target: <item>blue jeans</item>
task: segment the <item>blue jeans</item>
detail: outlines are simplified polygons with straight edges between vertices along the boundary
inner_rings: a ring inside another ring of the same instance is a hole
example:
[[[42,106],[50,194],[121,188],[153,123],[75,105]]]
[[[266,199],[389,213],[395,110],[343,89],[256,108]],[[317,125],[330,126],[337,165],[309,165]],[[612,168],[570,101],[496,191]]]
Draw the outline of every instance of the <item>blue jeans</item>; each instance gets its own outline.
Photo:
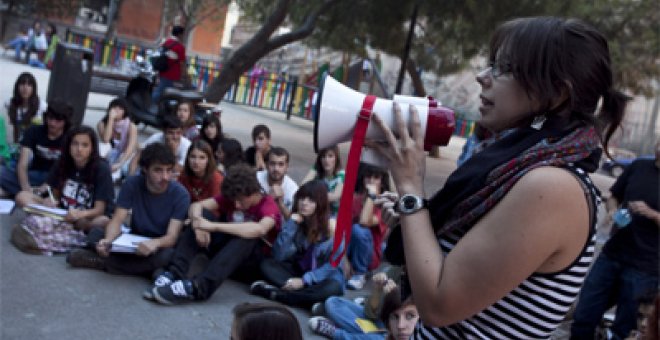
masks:
[[[173,87],[174,83],[172,80],[161,77],[159,77],[159,81],[157,87],[153,90],[152,97],[152,104],[156,104],[157,105],[159,100],[166,88]]]
[[[15,168],[6,167],[5,165],[0,168],[0,187],[6,192],[12,195],[16,195],[21,189],[17,173]],[[39,186],[46,181],[48,175],[48,171],[40,171],[32,170],[28,172],[28,178],[29,182],[32,187]]]
[[[15,51],[15,58],[20,61],[21,54],[21,50],[23,50],[27,45],[27,37],[16,37],[16,38],[9,42],[8,45],[9,47],[14,49]]]
[[[355,320],[359,318],[365,319],[364,307],[359,305],[348,299],[337,297],[329,297],[325,303],[325,310],[328,317],[336,324],[337,329],[333,338],[338,340],[345,339],[385,339],[385,334],[381,333],[365,333],[360,329]],[[379,319],[375,324],[380,328],[384,328],[383,324]]]
[[[355,224],[352,226],[351,239],[347,252],[347,255],[355,274],[364,274],[368,271],[374,251],[373,246],[373,240],[370,228],[361,226],[360,224]]]
[[[576,309],[573,316],[574,320],[571,329],[571,339],[593,339],[595,330],[603,315],[613,304],[617,305],[615,320],[611,328],[612,332],[621,339],[627,337],[631,330],[636,329],[636,318],[638,307],[637,298],[647,292],[657,290],[659,277],[650,275],[624,265],[618,261],[612,259],[602,253],[595,262],[588,275],[582,288]]]

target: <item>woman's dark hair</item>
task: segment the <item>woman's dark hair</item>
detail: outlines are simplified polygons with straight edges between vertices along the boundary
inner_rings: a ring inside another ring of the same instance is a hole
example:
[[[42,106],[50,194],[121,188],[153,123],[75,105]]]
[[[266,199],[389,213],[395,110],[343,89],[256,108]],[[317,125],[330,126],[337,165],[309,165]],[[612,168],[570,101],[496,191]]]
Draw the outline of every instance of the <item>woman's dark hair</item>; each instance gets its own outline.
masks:
[[[222,131],[222,125],[220,119],[216,116],[212,114],[204,116],[202,122],[200,134],[200,138],[204,140],[212,147],[214,154],[217,149],[219,145],[224,139],[224,135]],[[205,129],[210,125],[215,125],[217,128],[217,133],[215,138],[211,139],[206,136]]]
[[[23,121],[28,122],[34,118],[39,110],[40,102],[37,92],[37,83],[34,75],[28,72],[22,72],[15,81],[13,95],[10,101],[10,104],[8,112],[9,119],[12,125],[15,125],[17,120],[17,110],[27,104],[27,110],[23,118]],[[27,99],[27,103],[23,103],[23,98],[21,97],[19,87],[24,84],[29,84],[33,89],[31,96]]]
[[[226,170],[232,166],[244,162],[244,155],[242,147],[239,141],[235,139],[231,138],[227,138],[222,141],[219,146],[222,151],[224,155],[224,159],[222,163]]]
[[[209,144],[203,140],[199,139],[192,142],[187,152],[185,163],[184,171],[186,176],[192,178],[196,177],[191,168],[190,167],[189,157],[192,151],[196,149],[201,151],[207,156],[208,160],[204,175],[202,179],[204,183],[208,183],[211,179],[215,171],[217,171],[217,167],[214,156],[213,152]]]
[[[47,24],[50,29],[51,33],[51,36],[57,35],[57,29],[55,24],[50,22]]]
[[[113,108],[118,107],[124,110],[124,118],[126,117],[130,117],[129,111],[128,109],[128,105],[124,97],[116,97],[116,98],[112,100],[109,104],[105,115],[102,119],[103,123],[107,125],[109,114],[109,113]]]
[[[367,177],[381,177],[381,193],[390,190],[389,185],[389,175],[386,169],[371,164],[365,163],[360,163],[356,185],[355,192],[360,193],[366,193],[367,190],[364,184],[364,179]]]
[[[402,301],[401,290],[399,285],[395,286],[391,291],[384,295],[381,310],[379,316],[380,319],[387,327],[389,329],[388,323],[390,315],[397,310],[403,307],[414,304],[412,296]]]
[[[308,198],[317,204],[313,215],[308,219],[303,219],[301,226],[301,230],[310,243],[316,243],[322,238],[328,237],[329,232],[328,228],[329,210],[329,205],[327,191],[327,187],[322,180],[312,180],[302,185],[294,195],[293,212],[298,212],[298,202],[304,198]]]
[[[329,175],[336,176],[341,169],[341,161],[339,151],[339,147],[336,145],[331,147],[325,148],[320,150],[317,155],[314,167],[317,173],[317,178],[322,179]],[[335,153],[336,161],[335,166],[332,174],[326,174],[322,164],[322,158],[329,152]]]
[[[71,126],[72,122],[71,121],[73,114],[73,110],[72,106],[68,103],[61,101],[57,99],[52,99],[48,104],[47,110],[44,114],[44,124],[47,124],[46,120],[50,118],[58,120],[65,120],[64,132],[67,132]]]
[[[302,340],[303,338],[299,323],[293,313],[284,306],[272,303],[242,303],[235,306],[233,310],[234,316],[233,327],[239,340],[261,340],[265,339],[274,340]]]
[[[614,89],[610,55],[607,41],[603,35],[595,29],[579,20],[549,17],[518,18],[507,22],[495,31],[490,43],[489,62],[505,72],[510,72],[531,97],[541,103],[539,112],[530,113],[529,122],[536,114],[550,111],[556,103],[557,98],[567,96],[566,101],[559,106],[564,106],[572,118],[596,126],[605,147],[622,120],[626,104],[630,97]],[[603,103],[600,110],[596,113],[600,99]]]
[[[99,162],[101,158],[99,154],[98,145],[98,139],[95,131],[91,127],[84,125],[71,128],[65,136],[61,155],[55,167],[56,171],[56,189],[61,192],[66,179],[73,177],[76,172],[82,173],[80,177],[82,182],[89,185],[93,185]],[[84,135],[89,136],[92,149],[89,159],[82,170],[77,169],[71,154],[70,148],[75,136]]]
[[[188,106],[189,114],[188,120],[184,122],[182,122],[182,127],[185,129],[190,128],[190,127],[195,125],[196,124],[195,117],[194,104],[190,101],[185,100],[178,103],[176,109],[178,114],[178,110],[180,106],[184,105]]]
[[[159,164],[169,166],[174,166],[176,163],[176,158],[174,154],[170,148],[163,143],[157,142],[147,145],[140,153],[139,165],[145,172],[153,164]]]
[[[246,164],[236,164],[228,169],[221,185],[221,191],[223,196],[230,200],[234,200],[262,192],[262,188],[257,179],[255,170],[250,166]]]

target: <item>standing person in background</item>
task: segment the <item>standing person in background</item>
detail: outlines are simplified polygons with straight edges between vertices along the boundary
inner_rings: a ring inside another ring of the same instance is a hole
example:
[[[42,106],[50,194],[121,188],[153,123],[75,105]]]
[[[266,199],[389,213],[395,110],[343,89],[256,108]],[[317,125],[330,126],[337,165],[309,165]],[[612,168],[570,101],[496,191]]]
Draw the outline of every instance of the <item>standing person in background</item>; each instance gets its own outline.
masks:
[[[176,114],[182,124],[183,136],[187,138],[191,141],[195,139],[200,135],[200,131],[197,127],[194,115],[194,106],[192,102],[188,101],[181,101],[177,106]]]
[[[219,195],[221,191],[220,188],[224,177],[217,169],[211,148],[204,140],[196,140],[191,145],[188,151],[185,165],[183,171],[179,177],[178,180],[187,190],[191,198],[191,202],[195,202],[214,197]]]
[[[335,146],[319,150],[314,166],[300,183],[303,184],[314,179],[318,179],[323,180],[326,185],[328,192],[328,201],[330,202],[331,212],[332,216],[336,216],[338,212],[339,204],[343,188],[345,173],[341,166],[339,147],[335,145]]]
[[[44,183],[51,168],[60,157],[65,135],[71,125],[70,121],[74,109],[68,104],[53,99],[49,104],[44,116],[44,124],[32,126],[26,130],[21,140],[20,154],[15,170],[4,165],[0,169],[0,197],[12,196],[21,191],[27,191]]]
[[[286,149],[279,147],[272,147],[269,152],[265,155],[266,161],[266,170],[258,171],[256,177],[263,190],[273,198],[277,204],[281,214],[285,220],[289,218],[293,203],[293,199],[295,194],[298,189],[298,185],[287,175],[290,157]]]
[[[225,137],[223,133],[222,125],[220,119],[214,114],[204,116],[202,123],[201,130],[199,133],[199,138],[207,142],[212,148],[216,163],[220,164],[220,160],[217,156],[217,151],[221,142],[222,142]]]
[[[615,225],[616,232],[606,243],[601,253],[588,274],[573,316],[574,320],[571,329],[571,336],[576,339],[591,338],[604,313],[611,307],[612,301],[616,306],[616,315],[611,331],[619,338],[624,338],[636,327],[637,298],[649,291],[654,291],[658,287],[660,220],[658,187],[660,189],[660,141],[655,146],[655,160],[647,159],[635,160],[616,181],[610,190],[612,194],[607,203],[610,218],[621,209],[627,209],[632,218],[626,226]]]
[[[119,97],[112,100],[109,105],[106,114],[103,118],[97,125],[97,130],[100,137],[100,141],[111,148],[104,156],[111,165],[113,179],[118,180],[121,176],[121,172],[128,172],[128,164],[135,152],[137,146],[138,136],[137,128],[129,117],[128,107],[124,99]]]
[[[266,162],[265,157],[271,147],[271,130],[265,125],[259,124],[254,126],[252,133],[253,146],[251,146],[245,150],[245,161],[252,166],[258,171],[264,170],[266,167]]]
[[[547,17],[517,18],[504,23],[495,30],[489,49],[489,65],[475,77],[481,86],[480,124],[493,133],[506,135],[471,157],[449,177],[441,190],[427,202],[424,181],[426,155],[419,116],[414,106],[404,108],[411,115],[405,120],[397,103],[393,104],[393,132],[378,115],[371,115],[372,124],[386,137],[382,142],[371,140],[366,143],[389,162],[400,199],[395,200],[399,216],[391,209],[386,209],[386,221],[401,222],[391,233],[386,251],[388,260],[395,265],[405,262],[406,274],[421,318],[412,339],[477,338],[504,339],[547,339],[557,329],[576,299],[594,256],[594,233],[598,200],[597,190],[585,172],[597,170],[601,151],[622,121],[628,97],[614,88],[609,49],[606,38],[592,27],[576,19]]]
[[[23,132],[33,124],[41,122],[41,114],[45,111],[47,107],[46,103],[39,98],[37,88],[37,83],[34,75],[28,72],[23,72],[18,77],[14,85],[13,96],[4,104],[8,114],[9,121],[13,126],[13,142],[18,143],[21,139]]]
[[[159,79],[158,84],[154,90],[152,96],[152,103],[158,103],[159,100],[166,88],[173,87],[175,82],[187,82],[188,80],[186,65],[186,54],[185,47],[182,43],[182,39],[184,34],[184,28],[180,26],[174,26],[171,32],[171,36],[164,41],[161,45],[161,47],[167,50],[165,52],[168,58],[168,65],[167,69],[163,71],[159,71]]]

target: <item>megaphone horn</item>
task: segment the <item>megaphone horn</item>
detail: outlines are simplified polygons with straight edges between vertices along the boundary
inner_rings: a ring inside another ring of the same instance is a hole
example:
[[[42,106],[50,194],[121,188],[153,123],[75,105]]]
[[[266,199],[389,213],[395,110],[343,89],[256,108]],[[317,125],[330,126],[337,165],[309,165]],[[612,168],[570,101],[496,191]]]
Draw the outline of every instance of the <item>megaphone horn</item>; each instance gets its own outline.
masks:
[[[314,133],[314,147],[316,151],[351,140],[357,115],[361,109],[366,95],[348,88],[330,76],[325,76],[317,97]],[[414,105],[418,111],[422,129],[425,133],[424,138],[424,148],[428,151],[434,146],[442,146],[447,145],[455,127],[454,112],[450,109],[442,106],[433,98],[418,97],[395,95],[393,100],[379,98],[375,100],[372,112],[380,117],[391,130],[395,131],[392,107],[392,102],[395,101],[401,105],[404,120],[409,120],[409,111],[406,104]],[[370,125],[367,131],[366,138],[377,140],[381,140],[385,137],[380,130],[374,126]]]

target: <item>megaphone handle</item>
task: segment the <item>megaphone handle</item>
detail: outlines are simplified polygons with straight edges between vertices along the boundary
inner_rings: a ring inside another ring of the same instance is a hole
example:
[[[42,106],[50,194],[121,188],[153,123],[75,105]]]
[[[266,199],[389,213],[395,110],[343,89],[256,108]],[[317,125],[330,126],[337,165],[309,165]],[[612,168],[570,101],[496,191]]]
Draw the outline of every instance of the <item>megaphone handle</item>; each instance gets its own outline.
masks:
[[[367,95],[364,100],[356,122],[347,161],[344,184],[340,201],[335,234],[334,238],[332,254],[330,258],[331,265],[334,267],[338,266],[350,242],[352,227],[352,212],[353,194],[356,183],[361,152],[375,101],[377,97],[372,95]],[[341,247],[342,241],[345,241],[343,247]]]

